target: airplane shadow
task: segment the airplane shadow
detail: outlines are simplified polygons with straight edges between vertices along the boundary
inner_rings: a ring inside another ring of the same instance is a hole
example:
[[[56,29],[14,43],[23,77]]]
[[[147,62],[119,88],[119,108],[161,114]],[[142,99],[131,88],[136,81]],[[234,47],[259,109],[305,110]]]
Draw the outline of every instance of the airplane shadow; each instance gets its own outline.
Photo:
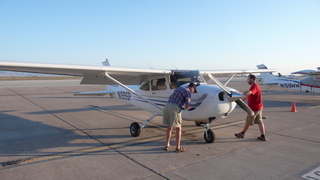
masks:
[[[108,139],[122,138],[126,138],[133,137],[129,134],[123,135],[92,135],[88,133],[83,133],[77,134],[72,131],[76,131],[75,130],[84,132],[92,130],[122,129],[124,128],[110,128],[88,129],[79,129],[75,127],[66,129],[47,125],[39,121],[35,120],[35,121],[7,114],[1,111],[0,116],[0,164],[6,159],[7,161],[9,155],[15,158],[22,157],[39,155],[43,155],[53,153],[59,153],[72,150],[85,148],[99,146],[105,146],[110,144],[108,143],[101,143],[101,138],[105,141]],[[59,150],[56,148],[61,148]]]
[[[94,107],[96,107],[98,106],[93,106],[92,109],[89,105],[88,107],[80,108],[70,109],[52,110],[45,111],[31,112],[28,114],[47,114],[54,113],[52,114],[65,113],[75,112],[90,111],[95,111]],[[136,107],[133,106],[128,104],[129,105],[122,105],[112,106],[108,106],[98,107],[98,108],[102,110],[109,110],[126,111],[134,111],[141,110],[140,108]]]

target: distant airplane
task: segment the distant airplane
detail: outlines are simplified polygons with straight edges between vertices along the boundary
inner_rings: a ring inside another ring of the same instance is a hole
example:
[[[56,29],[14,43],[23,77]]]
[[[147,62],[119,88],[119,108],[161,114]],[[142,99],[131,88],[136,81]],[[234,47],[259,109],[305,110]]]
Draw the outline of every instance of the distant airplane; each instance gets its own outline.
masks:
[[[178,87],[186,87],[191,81],[198,85],[197,89],[198,93],[192,95],[191,106],[189,110],[182,109],[182,120],[193,121],[198,125],[203,121],[205,130],[204,135],[205,142],[212,143],[215,139],[215,135],[208,125],[214,120],[227,117],[234,109],[237,104],[249,114],[253,113],[251,109],[241,100],[244,96],[234,89],[226,86],[229,81],[237,74],[243,74],[267,72],[272,72],[276,70],[265,69],[243,70],[210,70],[206,71],[190,70],[141,69],[133,68],[129,68],[111,67],[108,61],[103,63],[104,66],[88,66],[38,63],[12,62],[0,61],[0,70],[43,73],[64,75],[79,76],[83,77],[80,84],[94,84],[117,85],[123,88],[108,86],[107,91],[93,92],[76,92],[75,95],[85,95],[98,96],[109,95],[114,98],[117,98],[154,114],[141,125],[136,122],[132,123],[130,127],[130,132],[132,136],[139,136],[143,128],[157,115],[163,116],[163,109],[174,89]],[[232,75],[224,85],[212,75],[222,75]],[[205,82],[210,79],[218,85],[212,85]],[[136,89],[131,88],[130,85],[141,85]]]
[[[301,80],[290,79],[281,77],[277,77],[272,74],[271,72],[269,73],[260,73],[262,79],[264,83],[262,84],[271,85],[276,85],[281,88],[299,91],[304,92],[320,93],[320,71],[316,71],[304,70],[305,74],[307,74],[308,73],[305,72],[309,72],[308,74],[311,75],[312,76]],[[267,69],[267,67],[263,64],[259,64],[261,65],[257,65],[258,69]],[[296,73],[299,72],[303,72],[301,71],[296,71],[298,72],[294,72],[294,74],[303,74],[301,73]]]
[[[278,73],[278,77],[281,77],[291,79],[297,79],[298,77],[294,75],[282,75],[279,71]]]
[[[290,73],[293,74],[300,74],[310,76],[315,76],[320,74],[320,67],[317,67],[317,70],[302,70]]]

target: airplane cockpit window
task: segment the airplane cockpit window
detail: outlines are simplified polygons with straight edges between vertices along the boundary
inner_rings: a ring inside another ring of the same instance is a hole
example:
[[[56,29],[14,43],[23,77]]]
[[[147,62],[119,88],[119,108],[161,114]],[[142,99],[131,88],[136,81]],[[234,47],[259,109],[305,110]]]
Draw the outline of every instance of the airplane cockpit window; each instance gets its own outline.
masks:
[[[203,78],[200,74],[199,71],[190,71],[176,70],[172,70],[173,73],[170,78],[171,82],[175,82],[176,83],[178,87],[186,83],[194,82],[195,83],[201,83],[205,82]]]
[[[150,81],[148,80],[146,81],[145,81],[141,84],[140,89],[145,91],[149,91],[150,89]]]
[[[165,81],[166,83],[165,78],[160,78],[162,79],[153,79],[151,85],[153,86],[151,86],[152,88],[150,89],[155,90],[163,90],[167,89],[167,87],[165,83]]]
[[[140,87],[141,90],[148,91],[150,90],[150,86],[151,84],[151,89],[152,91],[159,90],[165,90],[167,89],[166,82],[166,78],[159,78],[161,79],[157,79],[147,80],[142,83]]]

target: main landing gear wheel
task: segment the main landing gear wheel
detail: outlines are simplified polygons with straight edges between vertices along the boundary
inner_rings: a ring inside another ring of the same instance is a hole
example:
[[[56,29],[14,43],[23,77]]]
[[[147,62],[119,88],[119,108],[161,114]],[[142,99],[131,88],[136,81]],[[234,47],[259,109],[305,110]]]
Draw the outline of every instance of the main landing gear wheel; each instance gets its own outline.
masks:
[[[213,143],[215,140],[215,136],[214,132],[210,129],[205,132],[204,133],[204,138],[207,143]]]
[[[202,124],[199,122],[195,121],[195,123],[198,127],[199,126]]]
[[[141,131],[140,125],[136,122],[133,122],[130,126],[130,132],[133,137],[136,137],[140,135]]]
[[[195,124],[198,126],[200,126],[204,124],[205,123],[201,122],[195,121]]]

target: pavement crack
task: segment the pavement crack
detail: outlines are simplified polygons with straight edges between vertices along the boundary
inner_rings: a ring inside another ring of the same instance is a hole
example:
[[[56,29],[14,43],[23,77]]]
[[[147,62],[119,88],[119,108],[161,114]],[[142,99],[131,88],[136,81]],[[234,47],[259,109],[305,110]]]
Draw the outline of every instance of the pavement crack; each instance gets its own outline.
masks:
[[[1,164],[2,167],[10,166],[14,165],[18,165],[24,162],[31,160],[31,158],[27,158],[29,159],[23,159],[11,161],[6,162],[2,163]]]

